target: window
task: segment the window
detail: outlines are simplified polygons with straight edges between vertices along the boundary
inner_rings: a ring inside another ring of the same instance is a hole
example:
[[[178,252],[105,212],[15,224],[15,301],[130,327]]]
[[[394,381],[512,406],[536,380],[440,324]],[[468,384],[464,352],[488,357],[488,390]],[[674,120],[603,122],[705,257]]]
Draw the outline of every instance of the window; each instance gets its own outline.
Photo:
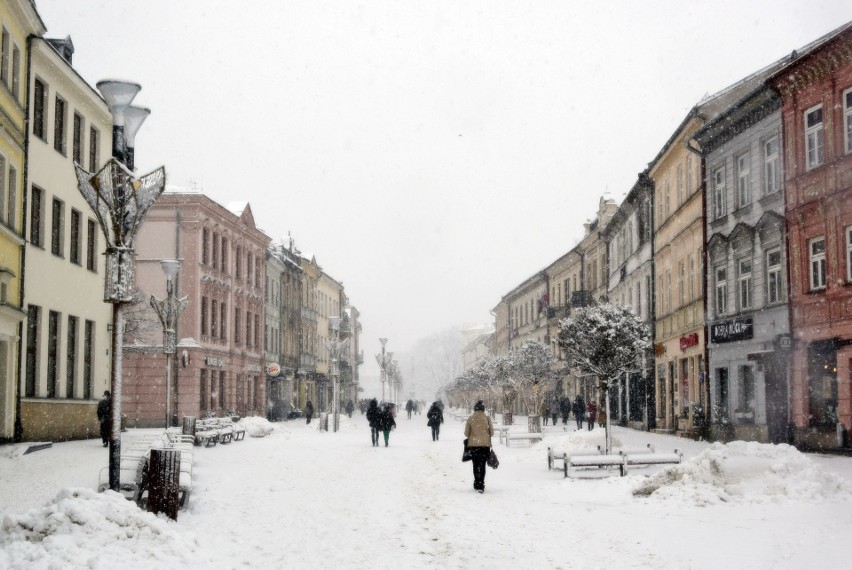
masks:
[[[696,271],[695,256],[690,254],[689,259],[689,286],[688,290],[689,300],[691,301],[696,298],[695,286],[696,278]]]
[[[94,126],[90,127],[89,140],[89,171],[94,173],[98,170],[99,144],[99,132]]]
[[[727,311],[727,271],[725,267],[716,267],[716,314],[719,316],[724,315]]]
[[[199,394],[200,398],[199,402],[200,410],[204,411],[209,409],[208,402],[208,384],[207,379],[208,371],[205,369],[200,369],[200,385]]]
[[[848,89],[844,94],[844,104],[845,126],[844,130],[845,134],[845,150],[847,154],[852,152],[852,89]]]
[[[781,268],[781,254],[780,249],[775,249],[767,252],[766,256],[767,270],[767,304],[773,304],[783,301],[783,284]]]
[[[736,160],[737,168],[737,183],[738,207],[743,207],[751,203],[750,165],[750,158],[748,153],[738,156]]]
[[[681,307],[685,305],[686,299],[686,274],[685,263],[682,261],[678,263],[678,291],[679,303]]]
[[[10,35],[8,30],[4,27],[2,29],[2,35],[0,35],[0,80],[8,86],[9,84],[10,45]]]
[[[806,160],[807,170],[820,166],[824,161],[824,138],[823,115],[822,106],[817,106],[805,112]]]
[[[211,264],[214,270],[219,268],[219,235],[213,231],[212,236],[212,255]]]
[[[714,171],[713,178],[713,208],[714,218],[719,218],[726,215],[726,199],[725,176],[725,172],[724,168],[719,168]]]
[[[211,300],[211,306],[210,313],[211,321],[210,336],[216,339],[219,331],[218,326],[218,304],[216,300]]]
[[[68,320],[67,342],[66,349],[66,398],[74,398],[76,384],[77,370],[77,356],[78,334],[78,317],[69,315]]]
[[[5,213],[4,209],[5,199],[6,177],[6,159],[0,154],[0,219],[5,219]]]
[[[235,279],[239,282],[242,278],[241,263],[242,263],[241,252],[241,248],[238,246],[234,248],[235,274]]]
[[[88,271],[96,272],[97,232],[95,222],[90,219],[87,222],[87,251],[86,266]]]
[[[245,318],[246,316],[245,346],[248,348],[252,347],[252,340],[251,336],[252,328],[252,313],[246,311]]]
[[[70,219],[70,247],[69,256],[71,262],[77,265],[81,265],[80,233],[81,225],[81,214],[77,209],[72,209]]]
[[[209,262],[209,232],[205,227],[202,231],[202,264],[206,266]]]
[[[235,345],[239,345],[241,342],[241,329],[240,331],[242,325],[241,320],[241,312],[239,307],[236,307],[234,311],[234,336],[233,341]]]
[[[59,346],[59,338],[60,332],[59,328],[60,316],[58,312],[54,311],[49,311],[48,326],[47,380],[47,398],[56,398],[58,368]]]
[[[219,409],[224,410],[226,406],[226,382],[225,371],[219,371]]]
[[[226,342],[227,338],[227,331],[226,326],[227,322],[226,318],[227,314],[227,304],[224,302],[220,302],[220,339]]]
[[[66,112],[67,104],[62,98],[57,95],[55,99],[54,130],[54,149],[58,152],[65,154],[66,152],[66,135],[65,131],[66,119]]]
[[[220,267],[223,272],[227,272],[228,265],[227,260],[228,242],[226,238],[222,235],[221,242],[221,260]]]
[[[17,171],[14,166],[9,165],[8,182],[7,202],[5,210],[7,225],[14,230],[18,229],[17,210]]]
[[[671,271],[666,270],[666,310],[670,312],[672,309],[672,280]]]
[[[38,377],[39,351],[41,308],[34,305],[29,305],[27,312],[27,339],[25,361],[25,383],[24,396],[31,398],[36,396],[36,389]]]
[[[738,279],[739,307],[741,310],[750,309],[752,306],[752,263],[751,259],[743,259],[738,262]]]
[[[810,277],[810,286],[812,290],[821,289],[826,288],[826,267],[825,244],[824,236],[820,236],[809,241]]]
[[[201,332],[202,336],[206,336],[208,333],[208,300],[206,296],[202,296],[201,301]]]
[[[62,201],[54,198],[52,201],[51,238],[51,254],[62,257],[64,253],[64,246],[63,242],[64,234],[64,205]]]
[[[43,204],[43,190],[35,186],[32,187],[31,213],[30,240],[31,244],[39,247],[43,247],[43,219],[42,212]]]
[[[852,226],[846,227],[846,248],[847,270],[847,280],[852,282]]]
[[[666,217],[670,216],[671,208],[671,197],[670,184],[668,178],[664,182],[664,191],[665,209],[664,209]]]
[[[780,168],[779,139],[777,136],[767,140],[764,144],[765,185],[765,191],[767,195],[777,192],[780,188]]]
[[[684,170],[682,164],[677,165],[677,189],[678,203],[682,204],[686,201],[685,189]]]
[[[738,386],[738,402],[737,411],[745,416],[739,418],[740,422],[745,423],[753,423],[754,419],[755,399],[755,391],[754,370],[752,366],[743,364],[740,368],[740,376]]]
[[[75,163],[82,164],[83,127],[83,118],[78,114],[74,112],[73,123],[72,158]]]
[[[38,79],[34,79],[33,104],[33,135],[43,140],[46,140],[46,123],[47,115],[46,111],[47,97],[47,89],[44,83]]]
[[[16,101],[20,102],[20,97],[21,91],[20,87],[21,65],[21,52],[17,45],[13,47],[12,54],[12,64],[11,91]]]
[[[83,383],[83,399],[91,399],[93,392],[93,376],[94,354],[94,332],[95,322],[87,319],[84,326]]]

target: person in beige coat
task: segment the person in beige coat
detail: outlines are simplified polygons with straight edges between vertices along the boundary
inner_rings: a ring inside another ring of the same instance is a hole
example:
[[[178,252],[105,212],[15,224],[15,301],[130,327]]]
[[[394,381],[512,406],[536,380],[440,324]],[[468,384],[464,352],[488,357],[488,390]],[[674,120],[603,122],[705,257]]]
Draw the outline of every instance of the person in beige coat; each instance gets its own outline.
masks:
[[[472,458],[474,482],[472,487],[480,493],[484,493],[484,484],[486,465],[491,449],[491,441],[494,431],[493,424],[490,417],[485,414],[485,404],[479,400],[474,407],[474,412],[467,420],[464,432]]]

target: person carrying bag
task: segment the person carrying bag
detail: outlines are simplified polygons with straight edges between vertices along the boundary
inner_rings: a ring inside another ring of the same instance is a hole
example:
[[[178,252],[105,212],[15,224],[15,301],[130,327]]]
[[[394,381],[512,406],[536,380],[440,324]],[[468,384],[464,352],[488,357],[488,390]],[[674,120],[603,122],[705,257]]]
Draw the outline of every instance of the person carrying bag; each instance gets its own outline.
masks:
[[[491,441],[494,431],[491,419],[485,413],[485,404],[479,400],[474,407],[474,412],[466,421],[464,434],[468,440],[468,447],[473,465],[473,473],[474,477],[473,488],[480,493],[484,492],[484,484],[486,464],[492,454]]]

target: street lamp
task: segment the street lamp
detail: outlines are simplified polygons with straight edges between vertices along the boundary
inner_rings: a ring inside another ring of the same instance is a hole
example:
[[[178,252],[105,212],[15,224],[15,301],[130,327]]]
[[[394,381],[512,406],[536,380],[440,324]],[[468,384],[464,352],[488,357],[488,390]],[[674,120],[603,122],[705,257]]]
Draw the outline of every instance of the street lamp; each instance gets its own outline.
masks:
[[[141,88],[138,84],[112,80],[98,82],[97,86],[110,110],[113,120],[112,158],[96,173],[89,173],[75,162],[74,166],[80,192],[95,214],[106,240],[104,301],[113,304],[111,394],[109,464],[109,488],[119,492],[120,482],[120,458],[121,448],[120,431],[123,353],[122,338],[124,323],[123,307],[133,300],[133,274],[134,240],[147,212],[165,188],[165,171],[163,167],[137,179],[126,163],[127,147],[125,115],[130,103]],[[130,126],[132,138],[142,123],[139,119]]]
[[[379,338],[382,347],[382,351],[380,355],[376,355],[376,360],[380,367],[380,378],[382,385],[382,401],[385,401],[385,385],[388,380],[388,374],[387,370],[392,358],[393,353],[386,353],[385,347],[388,340],[387,338]]]
[[[161,267],[166,276],[167,282],[167,297],[162,302],[152,295],[149,302],[156,312],[163,326],[163,352],[166,356],[166,393],[165,424],[166,430],[171,424],[171,360],[176,351],[176,332],[177,320],[188,304],[187,296],[177,300],[174,291],[174,281],[180,269],[180,261],[171,259],[160,260]]]
[[[333,431],[337,433],[339,426],[339,358],[342,351],[348,344],[348,339],[340,339],[340,330],[341,318],[336,316],[328,318],[334,335],[334,339],[323,339],[325,345],[331,356],[331,374],[333,382],[333,400],[332,404],[333,418]]]

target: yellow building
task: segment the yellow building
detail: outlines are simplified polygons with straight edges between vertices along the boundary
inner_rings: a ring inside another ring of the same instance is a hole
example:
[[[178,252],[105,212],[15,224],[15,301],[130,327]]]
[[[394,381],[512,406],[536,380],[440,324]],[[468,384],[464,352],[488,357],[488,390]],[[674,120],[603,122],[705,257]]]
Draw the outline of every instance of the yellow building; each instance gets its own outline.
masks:
[[[96,171],[110,158],[112,119],[106,104],[93,88],[75,72],[71,64],[73,48],[70,38],[55,40],[36,38],[30,42],[30,133],[28,147],[28,164],[24,290],[27,324],[22,342],[20,419],[25,440],[63,440],[98,436],[97,401],[110,384],[110,343],[111,305],[103,301],[104,274],[103,239],[96,217],[78,190],[73,164],[77,162],[89,171]]]
[[[317,384],[318,334],[317,289],[322,270],[316,261],[315,257],[309,254],[301,254],[302,284],[301,328],[300,345],[300,361],[297,376],[297,408],[304,410],[307,401],[311,401],[316,409],[317,399]]]
[[[0,5],[0,441],[19,439],[21,435],[21,426],[16,414],[18,403],[18,370],[19,340],[22,336],[25,317],[22,295],[24,237],[22,233],[25,164],[27,135],[26,130],[26,118],[27,98],[25,65],[28,60],[29,47],[28,37],[42,37],[46,30],[31,0],[4,0]]]

